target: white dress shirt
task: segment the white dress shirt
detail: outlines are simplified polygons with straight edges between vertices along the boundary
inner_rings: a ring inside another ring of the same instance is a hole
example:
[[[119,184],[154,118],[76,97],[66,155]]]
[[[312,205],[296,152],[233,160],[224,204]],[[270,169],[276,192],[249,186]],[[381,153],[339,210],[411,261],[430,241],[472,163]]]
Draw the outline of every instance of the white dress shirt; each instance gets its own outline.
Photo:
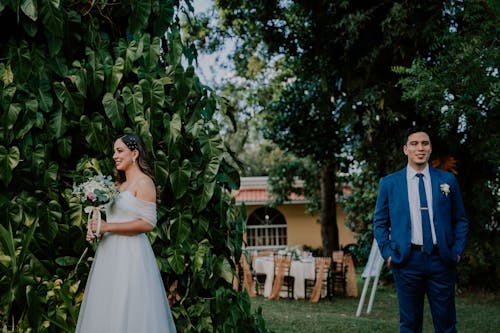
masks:
[[[436,244],[436,238],[433,220],[432,191],[431,179],[428,165],[426,165],[425,169],[421,172],[418,172],[408,165],[406,174],[408,187],[408,194],[411,223],[411,243],[419,245],[423,245],[422,228],[422,221],[420,207],[419,184],[419,179],[415,174],[420,173],[424,175],[423,179],[424,183],[430,220],[433,243]]]

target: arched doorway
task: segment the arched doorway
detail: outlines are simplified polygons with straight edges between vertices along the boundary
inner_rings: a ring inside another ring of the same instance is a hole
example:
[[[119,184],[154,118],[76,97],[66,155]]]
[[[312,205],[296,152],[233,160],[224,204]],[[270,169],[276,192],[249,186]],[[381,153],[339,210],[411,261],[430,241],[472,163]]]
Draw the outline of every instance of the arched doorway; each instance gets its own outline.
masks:
[[[274,249],[286,247],[287,243],[287,226],[285,218],[282,213],[275,209],[267,206],[259,208],[252,212],[247,221],[247,249]]]

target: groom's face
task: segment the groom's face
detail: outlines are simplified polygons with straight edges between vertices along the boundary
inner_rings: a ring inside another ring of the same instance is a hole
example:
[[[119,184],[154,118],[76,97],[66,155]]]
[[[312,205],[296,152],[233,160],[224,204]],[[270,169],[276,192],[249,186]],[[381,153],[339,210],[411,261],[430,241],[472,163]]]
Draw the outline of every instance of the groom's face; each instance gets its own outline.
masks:
[[[432,148],[429,136],[424,132],[417,132],[408,136],[407,142],[403,148],[405,155],[407,155],[409,165],[415,169],[420,170],[424,168],[428,161],[432,152]]]

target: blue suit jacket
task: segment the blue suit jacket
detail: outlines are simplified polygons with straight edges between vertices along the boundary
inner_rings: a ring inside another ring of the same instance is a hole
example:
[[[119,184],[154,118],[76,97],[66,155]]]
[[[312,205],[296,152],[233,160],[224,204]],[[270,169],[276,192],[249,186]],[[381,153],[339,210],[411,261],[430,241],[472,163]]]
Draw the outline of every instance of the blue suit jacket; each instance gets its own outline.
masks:
[[[411,249],[411,228],[410,211],[408,199],[408,189],[406,175],[406,168],[382,178],[379,185],[379,190],[374,217],[374,235],[384,260],[391,256],[392,263],[402,263],[409,256]],[[448,264],[456,263],[458,254],[463,258],[468,230],[468,222],[458,184],[455,177],[452,173],[429,167],[432,189],[433,221],[436,233],[438,250],[443,261]],[[447,196],[440,189],[440,184],[449,184],[450,191]]]

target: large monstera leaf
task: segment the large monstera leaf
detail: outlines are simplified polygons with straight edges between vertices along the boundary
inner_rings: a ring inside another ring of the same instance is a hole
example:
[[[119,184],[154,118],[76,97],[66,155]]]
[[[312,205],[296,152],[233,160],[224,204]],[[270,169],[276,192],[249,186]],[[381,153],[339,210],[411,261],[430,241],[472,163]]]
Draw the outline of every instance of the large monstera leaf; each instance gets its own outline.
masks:
[[[108,92],[104,96],[102,102],[105,112],[108,118],[111,122],[114,128],[120,129],[125,127],[125,119],[123,110],[124,110],[123,102],[122,102],[114,97],[113,94]]]
[[[174,193],[175,198],[179,199],[187,192],[190,181],[191,175],[193,169],[190,161],[185,158],[180,166],[177,160],[173,160],[170,165],[170,184]]]
[[[90,117],[83,115],[80,119],[80,125],[82,133],[89,147],[93,147],[96,151],[105,152],[109,152],[108,141],[109,133],[106,129],[105,118],[101,114],[97,113],[93,113]]]

